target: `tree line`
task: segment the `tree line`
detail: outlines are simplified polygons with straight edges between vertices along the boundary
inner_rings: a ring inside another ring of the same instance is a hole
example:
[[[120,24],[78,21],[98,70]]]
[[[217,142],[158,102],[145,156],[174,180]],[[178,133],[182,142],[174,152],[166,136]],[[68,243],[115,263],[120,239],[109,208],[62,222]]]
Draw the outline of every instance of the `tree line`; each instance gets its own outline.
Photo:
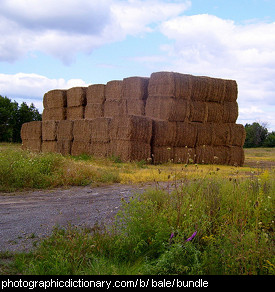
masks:
[[[8,98],[0,95],[0,142],[21,142],[20,132],[22,124],[28,122],[33,121],[37,121],[42,120],[42,116],[32,103],[29,107],[24,101],[19,107],[18,102],[12,101]],[[275,147],[275,131],[270,132],[269,133],[265,123],[260,124],[256,122],[253,123],[245,125],[246,137],[244,145],[245,148],[260,147]]]

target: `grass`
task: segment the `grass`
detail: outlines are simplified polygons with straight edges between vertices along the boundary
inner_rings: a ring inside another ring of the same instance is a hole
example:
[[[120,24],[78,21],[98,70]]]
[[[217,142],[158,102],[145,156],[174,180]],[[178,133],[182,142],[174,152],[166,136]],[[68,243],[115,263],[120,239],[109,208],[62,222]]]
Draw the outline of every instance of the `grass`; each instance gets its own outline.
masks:
[[[121,163],[118,158],[98,159],[89,156],[75,157],[64,157],[54,154],[35,154],[23,151],[14,146],[0,145],[0,187],[6,191],[28,188],[42,188],[55,186],[112,183],[139,183],[154,182],[152,188],[141,194],[137,194],[129,203],[125,202],[111,226],[99,228],[84,229],[72,226],[65,229],[56,228],[51,236],[46,239],[32,253],[14,254],[4,253],[0,255],[0,274],[76,274],[80,275],[89,274],[130,274],[229,275],[275,275],[274,238],[274,212],[275,172],[270,163],[275,161],[275,149],[245,149],[249,162],[243,167],[220,166],[214,165],[184,165],[180,164],[148,165],[144,162],[132,163]],[[168,181],[170,186],[169,191],[161,188],[159,181]],[[269,164],[259,164],[259,162],[268,161]],[[185,241],[193,235],[193,240]],[[14,186],[13,180],[17,181]]]

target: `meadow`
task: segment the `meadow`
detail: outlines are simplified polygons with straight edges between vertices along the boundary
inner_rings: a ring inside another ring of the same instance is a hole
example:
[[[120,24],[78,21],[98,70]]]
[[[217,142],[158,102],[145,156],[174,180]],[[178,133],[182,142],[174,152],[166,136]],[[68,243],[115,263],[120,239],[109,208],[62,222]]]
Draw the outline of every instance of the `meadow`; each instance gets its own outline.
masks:
[[[17,254],[3,253],[0,257],[0,274],[45,274],[58,275],[87,274],[104,275],[109,274],[122,275],[129,274],[164,275],[168,274],[187,275],[275,275],[274,238],[275,148],[245,149],[246,158],[244,167],[223,166],[219,165],[173,164],[151,165],[143,161],[135,163],[122,163],[118,157],[100,159],[84,155],[76,157],[66,157],[56,154],[37,154],[20,150],[19,144],[0,144],[0,191],[17,193],[17,191],[78,185],[95,185],[119,183],[124,184],[136,184],[152,182],[151,187],[142,194],[136,194],[129,202],[125,202],[111,226],[81,229],[75,226],[69,226],[65,229],[57,227],[51,236],[45,239],[33,252]],[[163,189],[160,182],[166,181],[170,187]]]

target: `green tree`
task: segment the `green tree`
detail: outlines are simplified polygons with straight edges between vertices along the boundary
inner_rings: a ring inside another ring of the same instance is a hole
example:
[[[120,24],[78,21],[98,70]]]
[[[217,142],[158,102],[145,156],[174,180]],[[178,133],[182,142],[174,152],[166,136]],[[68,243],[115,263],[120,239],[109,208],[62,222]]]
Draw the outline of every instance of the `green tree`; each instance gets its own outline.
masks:
[[[263,144],[264,147],[275,147],[275,133],[273,130],[270,134],[269,132]]]
[[[244,145],[244,147],[250,148],[253,147],[259,147],[263,146],[265,140],[268,134],[268,131],[265,125],[265,124],[260,125],[259,123],[255,122],[251,125],[252,124],[246,124],[245,127],[246,135],[246,139]]]
[[[22,124],[31,121],[41,120],[41,115],[32,103],[29,107],[24,101],[19,107],[17,102],[12,102],[9,98],[0,96],[0,141],[13,142],[21,142],[20,132]]]

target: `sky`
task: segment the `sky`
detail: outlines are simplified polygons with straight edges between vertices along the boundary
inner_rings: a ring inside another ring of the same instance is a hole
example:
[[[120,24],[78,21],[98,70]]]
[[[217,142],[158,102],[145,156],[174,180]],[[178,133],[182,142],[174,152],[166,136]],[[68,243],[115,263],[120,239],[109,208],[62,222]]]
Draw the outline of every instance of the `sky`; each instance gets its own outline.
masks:
[[[151,73],[161,71],[171,71],[194,75],[215,77],[236,80],[238,84],[239,124],[258,122],[266,125],[269,131],[275,131],[275,0],[129,0],[0,0],[0,94],[20,103],[34,104],[42,114],[44,93],[50,90],[60,88],[66,89],[76,86],[87,86],[91,84],[106,83],[111,80],[119,80],[132,76],[150,77]]]

